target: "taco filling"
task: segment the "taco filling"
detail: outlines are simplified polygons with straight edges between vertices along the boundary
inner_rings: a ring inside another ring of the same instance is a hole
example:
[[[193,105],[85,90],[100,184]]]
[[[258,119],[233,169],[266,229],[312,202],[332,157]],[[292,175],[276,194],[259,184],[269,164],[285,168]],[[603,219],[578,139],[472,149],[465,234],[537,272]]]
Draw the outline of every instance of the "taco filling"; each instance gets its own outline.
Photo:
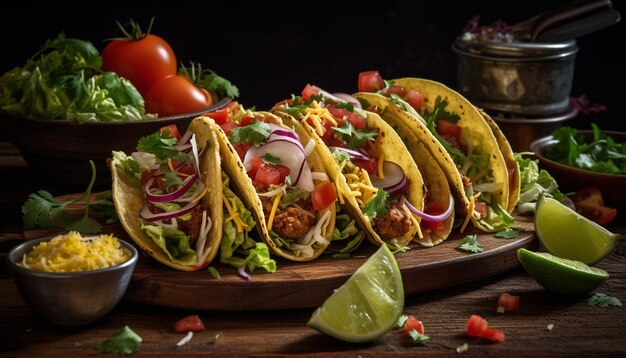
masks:
[[[216,121],[228,137],[244,165],[246,173],[251,180],[262,207],[266,226],[269,236],[277,247],[291,251],[293,256],[312,257],[317,248],[329,246],[329,238],[324,237],[332,217],[332,211],[327,209],[336,201],[336,192],[326,173],[312,171],[306,158],[314,149],[314,142],[307,144],[306,148],[301,144],[297,135],[293,130],[271,122],[271,117],[266,118],[261,114],[241,109],[222,122]],[[314,180],[321,182],[315,186]]]
[[[372,228],[384,242],[393,243],[398,239],[416,233],[421,237],[418,220],[414,217],[423,214],[406,199],[405,195],[411,183],[400,164],[386,159],[378,141],[379,129],[368,127],[368,118],[357,100],[349,96],[338,97],[311,85],[307,85],[300,96],[296,96],[281,104],[285,111],[311,128],[329,149],[350,190],[339,193],[339,200],[342,205],[347,197],[353,197],[364,215],[368,218]],[[343,187],[338,182],[336,187]]]
[[[202,173],[199,168],[199,158],[203,148],[198,148],[195,134],[188,130],[181,138],[175,125],[141,138],[137,146],[137,151],[128,156],[121,152],[113,152],[113,156],[120,161],[125,171],[128,175],[137,179],[144,197],[144,205],[140,212],[140,229],[155,242],[172,261],[182,265],[201,265],[205,262],[211,250],[205,250],[209,232],[212,226],[212,220],[205,207],[201,203],[201,199],[207,194],[207,189],[201,177]]]

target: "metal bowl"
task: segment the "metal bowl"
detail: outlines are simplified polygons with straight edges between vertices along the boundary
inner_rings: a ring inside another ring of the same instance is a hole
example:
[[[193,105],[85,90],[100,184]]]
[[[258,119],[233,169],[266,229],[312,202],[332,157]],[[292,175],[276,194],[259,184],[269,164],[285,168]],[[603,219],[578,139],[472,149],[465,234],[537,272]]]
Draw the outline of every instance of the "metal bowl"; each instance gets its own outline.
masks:
[[[96,185],[100,187],[111,186],[111,176],[107,166],[107,159],[111,157],[111,151],[123,151],[128,153],[135,151],[138,140],[142,137],[153,133],[165,126],[175,124],[182,133],[192,120],[201,114],[219,109],[231,102],[231,98],[225,98],[210,107],[201,111],[180,115],[133,121],[79,123],[70,121],[46,119],[38,119],[23,117],[19,118],[0,112],[0,127],[4,126],[4,133],[11,133],[7,139],[16,146],[27,163],[34,171],[57,183],[73,186],[81,192],[87,185],[91,176],[91,167],[88,160],[93,160],[96,166],[97,176]]]
[[[541,168],[547,170],[556,180],[562,192],[572,192],[587,186],[595,187],[599,189],[607,206],[620,208],[626,206],[626,175],[612,174],[596,172],[576,168],[548,159],[544,154],[547,147],[555,142],[554,138],[550,135],[538,139],[531,143],[530,148],[535,154],[539,162]],[[620,143],[626,142],[626,132],[610,131],[603,131],[602,133],[607,134]],[[592,138],[592,131],[588,130],[578,130],[578,134],[582,134],[587,138]]]
[[[458,37],[451,47],[457,55],[457,79],[459,92],[479,107],[502,112],[538,116],[547,116],[568,111],[569,105],[569,98],[573,83],[575,56],[578,50],[575,40],[559,43],[538,43],[516,42],[509,43],[493,42],[469,42]]]
[[[43,317],[55,324],[67,326],[85,325],[95,322],[111,311],[122,298],[130,282],[138,257],[138,253],[134,246],[123,240],[119,240],[122,245],[132,253],[130,259],[118,265],[102,269],[88,271],[63,273],[39,271],[25,268],[17,265],[24,255],[36,245],[43,241],[49,241],[51,236],[39,239],[27,241],[11,249],[7,256],[6,261],[11,275],[21,296],[27,304]]]

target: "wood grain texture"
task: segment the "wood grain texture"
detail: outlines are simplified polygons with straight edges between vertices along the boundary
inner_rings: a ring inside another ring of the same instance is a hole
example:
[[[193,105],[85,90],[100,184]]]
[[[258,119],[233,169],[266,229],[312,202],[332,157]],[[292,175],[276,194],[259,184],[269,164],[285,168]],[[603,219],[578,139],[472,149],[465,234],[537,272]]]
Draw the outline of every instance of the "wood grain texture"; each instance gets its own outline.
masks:
[[[226,311],[273,310],[315,307],[320,305],[357,270],[378,247],[365,240],[349,259],[334,259],[328,255],[323,255],[310,262],[292,262],[273,255],[277,262],[277,271],[271,274],[261,270],[254,271],[251,280],[247,281],[240,277],[234,267],[221,264],[216,259],[212,264],[220,274],[220,279],[213,278],[208,271],[184,272],[167,267],[146,254],[140,256],[124,299],[131,301],[158,306],[187,309]],[[432,247],[424,247],[416,243],[410,244],[411,250],[395,254],[402,273],[405,292],[411,294],[460,284],[491,276],[511,269],[519,265],[516,252],[519,247],[530,248],[535,245],[532,217],[516,216],[517,225],[525,230],[514,239],[498,238],[491,234],[481,232],[473,227],[461,235],[457,230],[442,244]],[[480,253],[470,253],[458,250],[459,240],[468,234],[478,234],[478,240],[485,250]],[[105,226],[104,232],[112,232],[119,238],[133,243],[119,223]],[[26,233],[27,238],[37,238],[50,232],[31,231]],[[83,210],[79,204],[73,208],[79,213]],[[74,194],[61,197],[66,200]]]

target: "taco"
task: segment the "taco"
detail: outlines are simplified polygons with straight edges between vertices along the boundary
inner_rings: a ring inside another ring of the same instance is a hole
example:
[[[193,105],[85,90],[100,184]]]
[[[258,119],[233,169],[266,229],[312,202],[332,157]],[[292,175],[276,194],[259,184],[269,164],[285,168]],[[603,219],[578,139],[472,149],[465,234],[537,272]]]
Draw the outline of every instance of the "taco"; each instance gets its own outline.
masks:
[[[256,112],[244,109],[241,105],[226,108],[216,112],[205,114],[220,143],[220,152],[226,172],[233,180],[232,185],[238,188],[247,207],[251,209],[257,219],[257,230],[274,253],[293,261],[309,261],[319,256],[328,246],[332,238],[335,222],[336,209],[334,203],[336,199],[336,191],[334,185],[328,179],[322,160],[309,144],[304,146],[297,133],[283,124],[280,118],[268,112]]]
[[[376,70],[361,75],[367,74],[368,80],[360,79],[359,93],[354,96],[365,102],[379,95],[386,97],[388,101],[399,108],[405,126],[418,129],[414,132],[418,134],[445,172],[452,187],[464,204],[465,218],[461,226],[462,233],[470,220],[481,230],[489,232],[497,231],[515,224],[515,219],[509,214],[510,187],[507,166],[497,141],[489,125],[474,106],[458,93],[442,84],[434,81],[414,78],[405,78],[384,82]]]
[[[138,140],[137,152],[127,155],[116,150],[110,163],[112,175],[112,196],[118,216],[125,230],[138,246],[158,261],[177,270],[194,271],[207,266],[220,253],[220,262],[242,269],[246,267],[252,271],[259,266],[270,272],[275,271],[275,262],[271,259],[266,246],[249,238],[248,233],[256,224],[239,198],[229,187],[229,178],[222,172],[218,139],[203,118],[195,118],[181,138],[176,125],[165,127],[159,131]]]
[[[295,126],[299,125],[305,129],[308,136],[314,140],[318,149],[322,151],[325,164],[331,179],[337,185],[339,201],[345,204],[354,216],[358,217],[368,234],[369,240],[378,245],[385,244],[394,249],[405,247],[414,239],[426,245],[432,245],[430,235],[425,240],[420,228],[424,207],[425,188],[422,176],[406,147],[395,131],[376,114],[358,109],[356,100],[348,101],[330,94],[314,86],[308,85],[303,91],[303,96],[297,96],[274,107],[273,111]]]

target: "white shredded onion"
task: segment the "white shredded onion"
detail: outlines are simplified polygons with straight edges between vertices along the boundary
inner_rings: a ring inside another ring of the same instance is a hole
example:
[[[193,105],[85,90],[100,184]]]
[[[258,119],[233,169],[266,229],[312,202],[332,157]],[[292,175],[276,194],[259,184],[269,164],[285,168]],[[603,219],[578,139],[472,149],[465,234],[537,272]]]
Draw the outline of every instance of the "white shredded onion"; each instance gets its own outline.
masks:
[[[176,345],[178,347],[182,346],[189,342],[192,339],[193,335],[193,331],[189,331],[186,336],[181,339]]]
[[[487,183],[477,184],[473,185],[473,191],[476,192],[488,192],[486,193],[494,192],[498,190],[502,187],[502,183],[498,183],[492,182],[491,183]]]
[[[313,150],[315,146],[315,141],[311,138],[307,143],[305,147],[304,148],[307,158],[310,155]]]
[[[312,172],[312,178],[313,180],[324,181],[329,181],[329,178],[327,174],[322,172]]]
[[[282,192],[284,193],[287,187],[286,184],[284,184],[268,192],[263,193],[259,193],[258,196],[267,197],[273,197],[277,195]]]

